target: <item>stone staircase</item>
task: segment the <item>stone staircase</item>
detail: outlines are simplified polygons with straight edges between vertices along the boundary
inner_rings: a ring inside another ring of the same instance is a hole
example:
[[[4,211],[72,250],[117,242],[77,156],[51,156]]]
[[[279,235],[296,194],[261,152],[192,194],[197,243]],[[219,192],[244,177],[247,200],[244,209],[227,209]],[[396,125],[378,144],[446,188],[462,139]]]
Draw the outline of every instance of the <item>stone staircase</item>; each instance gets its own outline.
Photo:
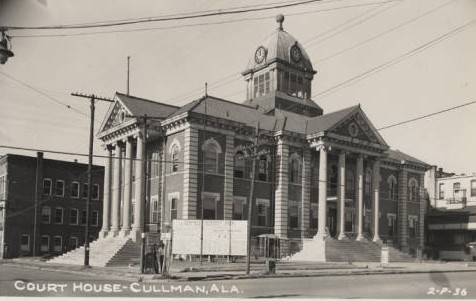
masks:
[[[133,242],[129,236],[121,236],[111,237],[107,237],[98,239],[90,244],[90,265],[92,266],[103,267],[111,265],[119,265],[124,264],[126,265],[134,259],[139,258],[140,248],[140,242]],[[61,264],[82,265],[84,261],[84,246],[81,247],[47,261],[52,264]]]
[[[313,239],[303,241],[303,247],[301,251],[292,256],[291,260],[308,261],[333,262],[380,262],[381,258],[381,245],[377,243],[370,241],[342,240],[329,239],[323,240]],[[415,258],[410,255],[400,251],[393,247],[389,247],[389,262],[408,262],[415,261]]]

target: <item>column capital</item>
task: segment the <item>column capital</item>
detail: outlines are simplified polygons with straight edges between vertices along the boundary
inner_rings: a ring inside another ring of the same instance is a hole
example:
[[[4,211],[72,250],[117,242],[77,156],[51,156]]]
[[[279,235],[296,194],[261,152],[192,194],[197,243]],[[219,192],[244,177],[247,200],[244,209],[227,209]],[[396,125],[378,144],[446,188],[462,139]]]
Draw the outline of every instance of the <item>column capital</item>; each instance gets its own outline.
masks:
[[[111,144],[104,144],[103,147],[104,150],[110,153],[114,148],[115,147]]]
[[[320,151],[323,150],[328,152],[332,150],[332,147],[328,145],[324,144],[323,144],[316,146],[316,151]]]

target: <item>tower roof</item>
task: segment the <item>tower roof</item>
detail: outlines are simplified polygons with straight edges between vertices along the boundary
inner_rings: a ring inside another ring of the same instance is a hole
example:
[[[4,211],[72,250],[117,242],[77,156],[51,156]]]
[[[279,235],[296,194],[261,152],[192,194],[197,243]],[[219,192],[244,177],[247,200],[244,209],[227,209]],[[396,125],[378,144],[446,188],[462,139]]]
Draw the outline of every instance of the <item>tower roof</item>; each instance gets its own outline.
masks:
[[[277,19],[279,26],[275,31],[264,40],[252,54],[247,67],[243,74],[245,74],[252,70],[255,70],[264,68],[275,62],[280,62],[286,65],[292,66],[306,72],[316,73],[309,58],[309,57],[304,48],[293,36],[284,30],[282,24],[285,18],[281,15],[277,15]],[[262,46],[266,52],[263,60],[261,63],[257,57],[257,52]],[[299,59],[293,58],[292,51],[292,47],[299,49],[301,56]]]

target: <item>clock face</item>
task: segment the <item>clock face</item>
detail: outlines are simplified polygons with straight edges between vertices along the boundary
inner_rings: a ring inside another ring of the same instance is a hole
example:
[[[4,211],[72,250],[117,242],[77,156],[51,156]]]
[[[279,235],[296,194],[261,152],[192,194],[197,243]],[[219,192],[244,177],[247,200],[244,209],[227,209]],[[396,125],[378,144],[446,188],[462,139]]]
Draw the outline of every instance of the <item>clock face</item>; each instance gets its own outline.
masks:
[[[302,53],[299,47],[296,44],[292,46],[290,51],[291,57],[292,60],[297,63],[301,61],[302,57]]]
[[[255,57],[255,62],[259,64],[263,62],[266,56],[266,49],[262,46],[261,46],[256,50]]]

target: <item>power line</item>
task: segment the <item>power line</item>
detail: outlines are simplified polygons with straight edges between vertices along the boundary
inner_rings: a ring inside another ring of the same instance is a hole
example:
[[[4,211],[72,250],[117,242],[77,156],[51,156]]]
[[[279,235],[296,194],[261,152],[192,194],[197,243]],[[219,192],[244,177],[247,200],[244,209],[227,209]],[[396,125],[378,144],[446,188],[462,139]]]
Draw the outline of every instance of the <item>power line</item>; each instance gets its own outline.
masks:
[[[319,63],[325,61],[343,53],[361,46],[369,42],[381,37],[398,29],[404,26],[414,22],[450,4],[458,0],[451,0],[444,3],[433,9],[401,23],[398,25],[380,33],[369,38],[354,45],[325,57],[312,63]]]
[[[25,38],[60,37],[83,36],[102,34],[135,32],[148,31],[163,30],[183,28],[200,26],[217,25],[228,24],[246,21],[254,21],[268,19],[273,16],[268,15],[267,16],[243,18],[239,19],[228,20],[207,22],[190,24],[182,24],[170,26],[157,27],[141,28],[131,29],[85,32],[78,33],[56,34],[30,35],[9,35],[13,38]],[[348,5],[331,8],[327,8],[296,13],[291,13],[285,15],[287,16],[293,16],[304,15],[350,8],[362,7],[388,3],[398,1],[404,1],[402,0],[387,0],[385,1]],[[326,1],[325,3],[330,1]]]
[[[134,19],[114,21],[106,21],[99,23],[87,23],[77,24],[61,25],[39,26],[3,26],[2,29],[7,30],[37,30],[66,29],[77,29],[94,28],[118,26],[129,25],[134,24],[155,22],[172,21],[203,18],[207,17],[231,15],[252,12],[263,11],[281,8],[292,7],[318,2],[322,2],[322,0],[305,0],[307,1],[302,1],[278,5],[274,5],[257,8],[248,8],[237,10],[232,9],[207,12],[203,12],[187,15],[169,15],[154,17],[149,17],[138,19]],[[334,1],[343,1],[341,0],[331,0]],[[330,0],[325,3],[332,1]]]
[[[420,52],[441,42],[445,40],[458,33],[459,33],[476,24],[476,19],[475,19],[446,33],[441,35],[436,38],[425,43],[407,52],[384,63],[370,69],[351,78],[331,87],[312,96],[311,98],[323,98],[335,93],[336,92],[367,77],[386,69],[402,61],[415,55]]]

